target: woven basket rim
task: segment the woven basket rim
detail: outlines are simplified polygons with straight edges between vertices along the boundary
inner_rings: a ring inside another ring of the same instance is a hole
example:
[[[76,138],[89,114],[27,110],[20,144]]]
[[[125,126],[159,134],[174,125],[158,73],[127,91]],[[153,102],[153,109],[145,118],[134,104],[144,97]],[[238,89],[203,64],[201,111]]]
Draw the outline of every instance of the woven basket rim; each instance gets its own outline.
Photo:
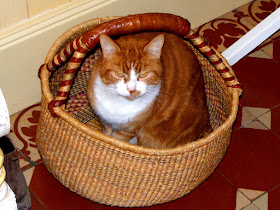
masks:
[[[240,93],[240,89],[236,88],[229,88],[229,92],[230,92],[232,96],[231,107],[231,111],[229,116],[224,123],[217,128],[210,134],[208,136],[178,147],[166,149],[157,149],[147,148],[136,145],[131,144],[106,135],[100,132],[93,130],[83,123],[74,118],[69,114],[61,107],[55,107],[54,111],[60,118],[70,124],[75,128],[80,129],[87,134],[104,142],[105,143],[115,147],[120,150],[127,150],[133,153],[139,153],[148,155],[161,156],[171,156],[176,155],[180,153],[192,151],[209,143],[219,135],[223,133],[224,129],[231,127],[235,120],[238,109],[239,97]],[[94,24],[99,24],[103,22],[118,18],[119,17],[107,17],[105,18],[96,18],[85,22],[73,27],[64,33],[55,41],[48,54],[45,60],[45,64],[52,59],[60,47],[62,43],[63,43],[76,33]],[[48,103],[54,99],[49,86],[49,72],[45,70],[41,72],[41,76],[42,96],[46,99]],[[230,70],[233,74],[233,71],[223,56],[212,47],[220,58],[222,59],[224,63]]]

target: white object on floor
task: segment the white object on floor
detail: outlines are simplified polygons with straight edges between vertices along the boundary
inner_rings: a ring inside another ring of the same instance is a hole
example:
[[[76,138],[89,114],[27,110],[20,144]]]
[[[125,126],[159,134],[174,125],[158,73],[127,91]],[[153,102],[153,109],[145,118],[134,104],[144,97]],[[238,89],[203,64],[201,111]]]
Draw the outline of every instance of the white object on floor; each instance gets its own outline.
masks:
[[[222,55],[228,62],[231,66],[233,65],[258,46],[264,41],[277,31],[280,29],[280,8],[276,10],[256,26],[252,29],[246,34],[232,45],[223,52]]]
[[[17,210],[17,207],[15,195],[11,189],[6,182],[5,183],[4,181],[0,187],[0,209],[3,210]]]
[[[17,208],[16,200],[14,192],[11,189],[8,185],[4,180],[6,174],[5,170],[3,166],[4,159],[4,155],[0,147],[0,209],[3,210],[16,210]],[[6,135],[10,132],[10,121],[9,114],[6,102],[2,93],[1,88],[0,90],[0,137],[2,137]]]
[[[1,88],[0,91],[0,137],[7,135],[10,131],[10,121],[9,114],[6,102],[2,93]]]

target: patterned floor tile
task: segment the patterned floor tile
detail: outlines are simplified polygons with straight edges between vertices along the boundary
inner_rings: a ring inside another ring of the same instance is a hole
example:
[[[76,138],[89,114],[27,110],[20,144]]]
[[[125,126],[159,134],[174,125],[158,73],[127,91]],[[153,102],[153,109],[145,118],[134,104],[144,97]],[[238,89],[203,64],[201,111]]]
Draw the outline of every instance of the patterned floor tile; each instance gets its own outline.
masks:
[[[243,210],[260,210],[257,206],[252,203],[251,204],[242,209]]]
[[[29,186],[34,172],[35,166],[32,167],[28,169],[23,172],[27,185],[28,186]]]
[[[243,15],[246,20],[251,24],[254,26],[255,26],[258,24],[268,16],[280,6],[280,1],[278,0],[254,0],[252,2],[241,7],[236,10],[239,14]],[[270,40],[278,39],[280,36],[280,32],[278,32],[271,37],[270,36]]]
[[[36,131],[39,118],[40,110],[40,104],[36,104],[31,106],[20,112],[15,114],[10,117],[11,125],[11,131],[8,136],[16,148],[21,151],[20,161],[20,165],[23,170],[30,164],[30,161],[37,163],[41,161],[41,158],[37,150],[36,145]]]
[[[218,50],[219,52],[223,52],[224,50],[230,46],[249,31],[253,26],[249,23],[242,17],[238,15],[233,12],[230,12],[209,22],[201,26],[194,30],[196,31],[208,41],[210,42],[212,46]]]
[[[260,210],[268,210],[268,193],[265,193],[265,194],[261,196],[255,200],[254,199],[253,204],[257,206]]]
[[[236,196],[236,210],[240,210],[247,206],[251,204],[251,202],[242,192],[238,190]]]
[[[261,196],[266,193],[265,191],[261,191],[257,190],[247,189],[239,188],[238,190],[251,201],[253,201],[260,197]]]
[[[233,132],[231,143],[225,156],[221,163],[218,167],[218,171],[222,173],[235,187],[247,189],[252,189],[262,191],[267,191],[280,184],[280,170],[279,166],[280,158],[279,154],[280,148],[280,142],[277,136],[276,136],[270,131],[260,130],[254,129],[242,128]]]
[[[269,130],[269,128],[264,125],[259,119],[256,119],[254,120],[250,123],[244,126],[244,128],[261,129],[259,130]]]
[[[269,57],[273,58],[276,62],[280,63],[280,39],[276,40],[268,45],[262,48],[262,49]]]
[[[250,113],[256,117],[259,117],[264,115],[270,112],[270,109],[265,108],[253,107],[246,107],[246,108]]]
[[[269,53],[264,52],[264,48],[263,46],[262,50],[258,50],[253,52],[248,55],[248,57],[260,58],[271,59],[272,59],[272,56],[269,56]]]
[[[35,168],[29,187],[30,189],[42,203],[47,209],[65,209],[69,210],[76,209],[94,209],[103,205],[91,201],[87,199],[83,198],[75,193],[72,192],[57,181],[47,170],[43,164],[38,164]]]
[[[280,105],[275,108],[271,110],[272,119],[270,120],[272,121],[271,125],[271,129],[280,139]]]
[[[252,128],[256,129],[269,130],[271,127],[271,114],[270,109],[254,107],[243,107],[244,110],[242,116],[242,127],[247,128]]]
[[[241,127],[251,127],[251,125],[253,122],[254,121],[255,121],[257,117],[255,116],[250,112],[249,113],[248,107],[244,107],[246,106],[242,107],[242,112]]]
[[[279,89],[278,85],[280,76],[280,64],[271,59],[254,58],[246,56],[233,66],[233,69],[236,75],[244,90],[240,100],[240,104],[244,106],[253,107],[272,108],[280,104]]]
[[[17,151],[18,154],[20,167],[22,171],[24,171],[34,166],[28,161],[30,161],[21,151]]]
[[[267,112],[259,117],[258,118],[259,121],[265,126],[267,127],[265,128],[271,129],[271,112],[269,112],[271,111]]]

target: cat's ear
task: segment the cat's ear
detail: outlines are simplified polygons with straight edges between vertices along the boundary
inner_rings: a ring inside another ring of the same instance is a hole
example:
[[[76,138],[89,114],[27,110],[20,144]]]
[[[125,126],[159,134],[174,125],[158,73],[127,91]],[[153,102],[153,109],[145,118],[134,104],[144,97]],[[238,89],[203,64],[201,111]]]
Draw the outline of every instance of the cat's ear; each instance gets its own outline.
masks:
[[[157,36],[146,45],[144,49],[144,52],[148,53],[148,55],[149,55],[155,58],[155,59],[159,59],[161,55],[162,48],[164,43],[164,36],[165,35],[161,34]]]
[[[104,34],[101,34],[100,37],[100,44],[102,49],[102,53],[104,58],[107,58],[115,54],[120,51],[120,48],[119,47],[111,38]]]

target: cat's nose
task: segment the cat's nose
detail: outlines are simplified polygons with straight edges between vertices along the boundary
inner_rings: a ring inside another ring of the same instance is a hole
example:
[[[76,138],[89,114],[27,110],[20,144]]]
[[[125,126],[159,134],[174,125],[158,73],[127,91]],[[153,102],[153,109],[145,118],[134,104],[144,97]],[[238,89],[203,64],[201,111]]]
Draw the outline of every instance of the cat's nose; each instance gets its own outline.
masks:
[[[137,90],[134,89],[128,89],[128,90],[131,95]]]

